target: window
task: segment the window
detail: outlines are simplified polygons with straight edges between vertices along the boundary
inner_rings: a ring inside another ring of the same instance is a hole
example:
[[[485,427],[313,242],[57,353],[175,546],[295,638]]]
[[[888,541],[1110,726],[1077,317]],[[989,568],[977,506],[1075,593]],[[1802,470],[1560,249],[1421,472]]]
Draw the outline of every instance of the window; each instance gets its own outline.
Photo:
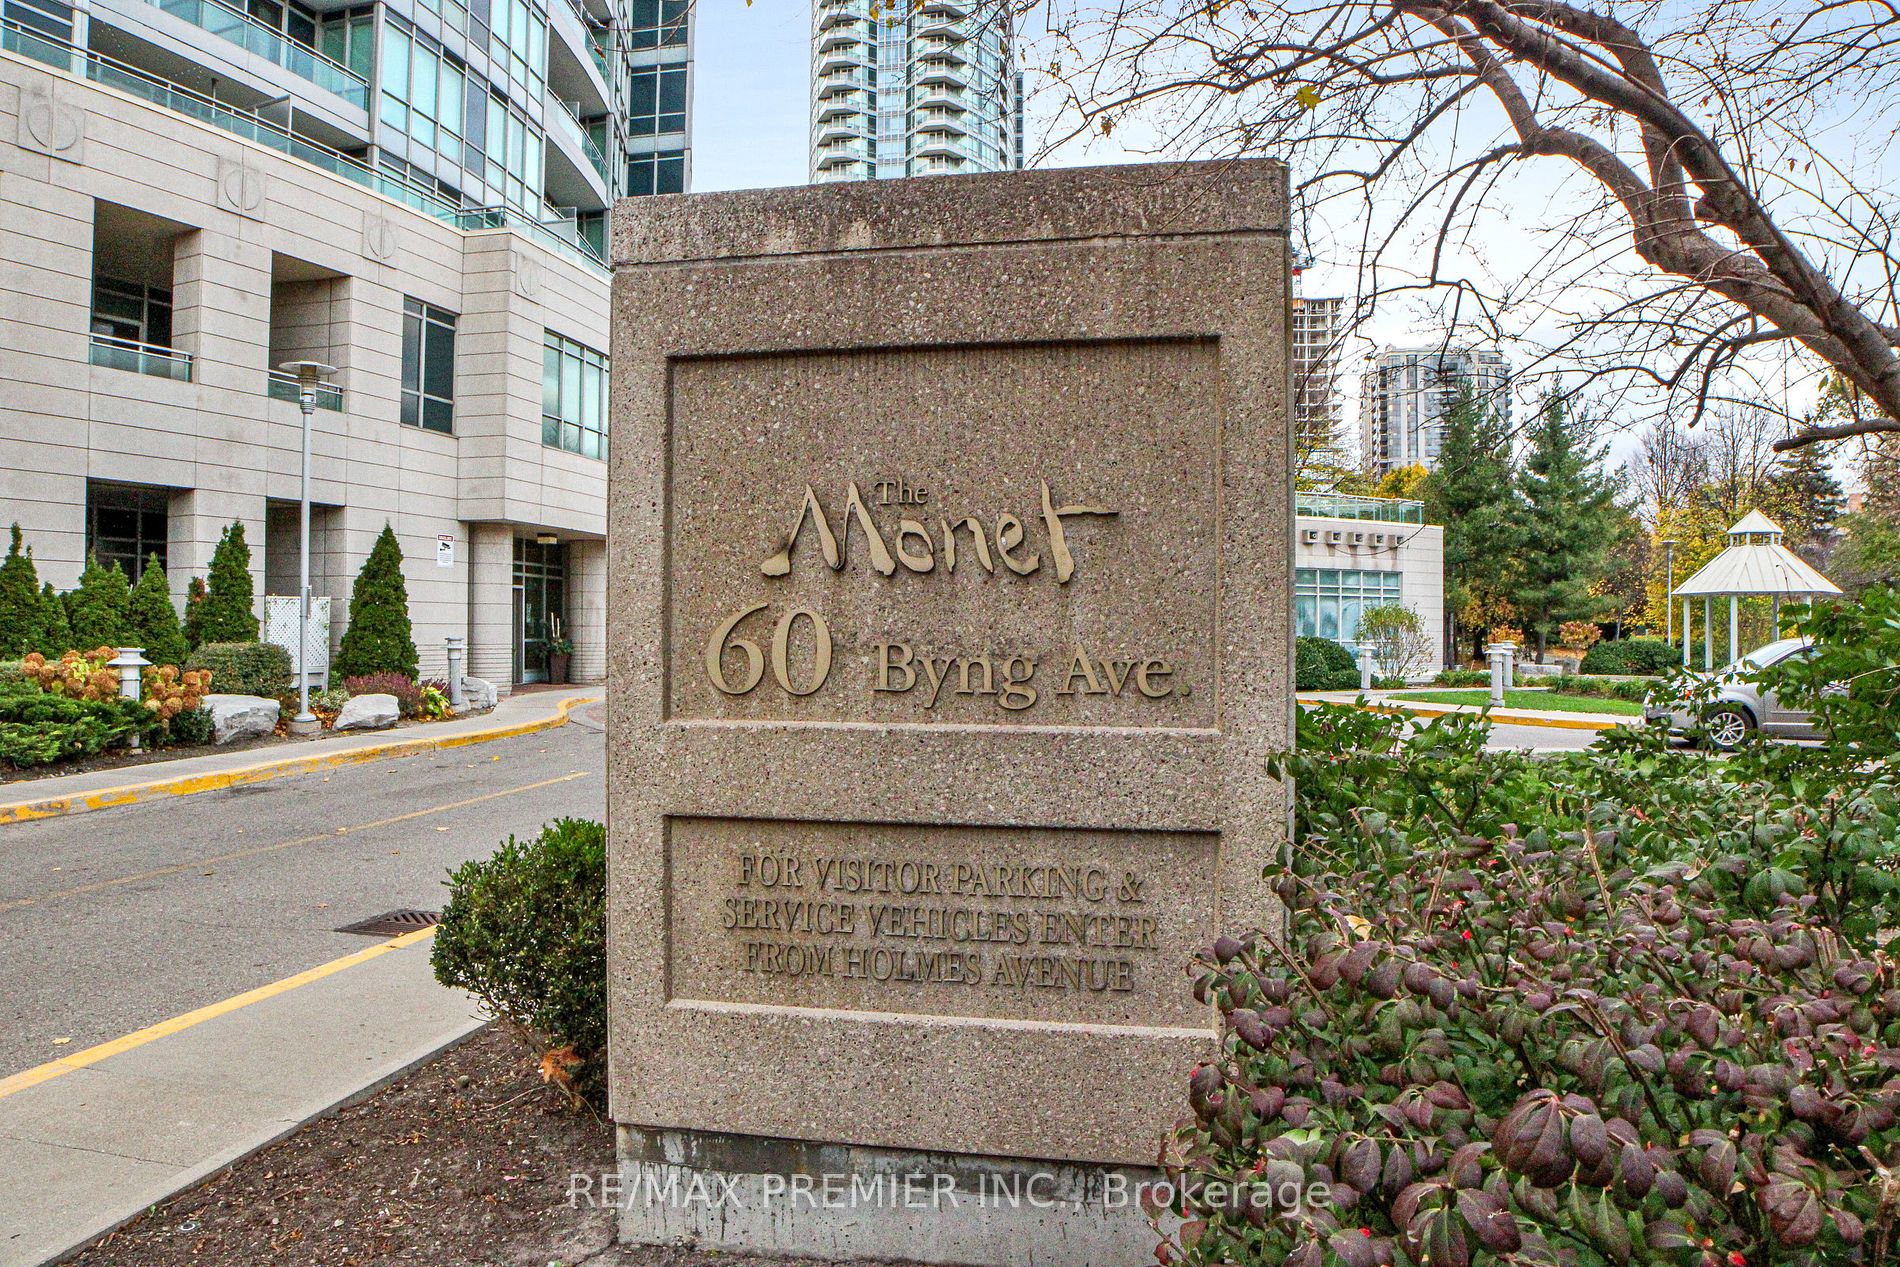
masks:
[[[1300,568],[1296,570],[1296,627],[1299,635],[1327,638],[1350,646],[1356,641],[1361,615],[1366,608],[1400,603],[1402,596],[1402,574],[1398,572]]]
[[[499,96],[488,98],[486,132],[486,176],[488,185],[514,206],[537,210],[541,204],[543,157],[543,135]]]
[[[453,432],[453,408],[455,315],[413,298],[405,298],[401,416],[402,423],[444,433]]]
[[[73,37],[73,7],[59,0],[4,0],[0,5],[0,16],[29,30],[62,41],[71,42]]]
[[[117,562],[135,584],[150,557],[155,554],[169,572],[168,533],[169,490],[144,486],[87,482],[87,552],[95,554],[103,566]]]
[[[628,46],[633,49],[649,49],[684,45],[687,40],[686,22],[689,6],[688,0],[631,0]]]
[[[629,132],[633,135],[650,135],[683,131],[686,125],[687,71],[684,66],[636,67],[632,72],[629,111]]]
[[[594,458],[606,457],[608,364],[606,355],[549,331],[545,333],[544,368],[543,444]]]
[[[326,15],[322,21],[319,51],[333,61],[343,65],[366,81],[371,78],[374,61],[374,10],[356,9],[347,13]]]
[[[626,193],[632,196],[684,192],[684,154],[678,150],[656,153],[633,155],[629,157]]]
[[[172,341],[172,293],[169,289],[100,276],[94,283],[91,333],[117,339],[169,348]]]
[[[387,23],[383,65],[382,121],[459,166],[463,163],[464,112],[467,83],[463,63],[444,52],[433,40],[392,19]]]
[[[491,13],[492,23],[490,49],[497,66],[524,90],[525,99],[539,101],[542,96],[545,77],[547,17],[544,11],[525,0],[494,0]]]

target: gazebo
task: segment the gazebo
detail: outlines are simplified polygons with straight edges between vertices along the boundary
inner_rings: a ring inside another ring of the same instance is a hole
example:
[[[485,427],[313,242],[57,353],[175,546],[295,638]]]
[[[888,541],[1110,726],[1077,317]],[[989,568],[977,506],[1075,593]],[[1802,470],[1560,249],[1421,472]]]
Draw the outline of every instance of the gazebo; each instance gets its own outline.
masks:
[[[1779,605],[1784,598],[1804,601],[1842,594],[1842,590],[1782,544],[1783,529],[1759,510],[1752,511],[1726,532],[1730,545],[1672,592],[1683,600],[1683,662],[1686,668],[1691,663],[1691,601],[1698,596],[1703,599],[1705,658],[1713,670],[1714,599],[1727,596],[1729,602],[1729,663],[1739,658],[1739,602],[1742,597],[1772,597],[1775,604],[1775,628],[1779,630]]]

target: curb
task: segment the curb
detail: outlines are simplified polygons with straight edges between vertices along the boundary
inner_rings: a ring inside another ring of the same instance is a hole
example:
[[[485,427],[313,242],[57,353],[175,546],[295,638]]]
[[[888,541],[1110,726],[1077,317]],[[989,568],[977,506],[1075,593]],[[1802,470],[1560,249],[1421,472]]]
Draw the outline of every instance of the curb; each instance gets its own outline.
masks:
[[[282,758],[228,770],[170,778],[0,805],[0,826],[129,805],[161,797],[187,795],[265,782],[279,777],[325,771],[368,762],[446,750],[545,731],[566,724],[574,708],[600,702],[601,696],[582,696],[561,701],[555,716],[442,737],[406,739],[327,754]]]
[[[1583,718],[1563,719],[1530,714],[1515,713],[1508,710],[1476,710],[1467,708],[1374,702],[1363,705],[1371,710],[1390,714],[1426,717],[1438,717],[1461,714],[1484,715],[1494,722],[1513,725],[1606,732],[1626,723],[1589,720]]]

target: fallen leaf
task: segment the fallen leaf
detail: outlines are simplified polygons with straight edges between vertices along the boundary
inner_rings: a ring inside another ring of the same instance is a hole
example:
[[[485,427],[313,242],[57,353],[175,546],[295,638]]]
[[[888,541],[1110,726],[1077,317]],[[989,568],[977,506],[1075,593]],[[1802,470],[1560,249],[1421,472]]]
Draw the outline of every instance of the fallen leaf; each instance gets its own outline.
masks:
[[[72,1040],[70,1036],[64,1036],[51,1039],[53,1045],[65,1045],[70,1044]]]

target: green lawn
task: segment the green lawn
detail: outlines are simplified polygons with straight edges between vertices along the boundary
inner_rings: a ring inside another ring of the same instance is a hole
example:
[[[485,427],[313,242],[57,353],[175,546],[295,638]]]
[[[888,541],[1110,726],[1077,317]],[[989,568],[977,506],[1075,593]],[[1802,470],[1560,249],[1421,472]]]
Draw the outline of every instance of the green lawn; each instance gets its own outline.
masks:
[[[1643,710],[1640,703],[1608,697],[1582,696],[1557,693],[1544,689],[1513,689],[1505,692],[1505,708],[1640,716]],[[1387,698],[1397,701],[1453,705],[1482,706],[1488,703],[1490,692],[1485,689],[1449,689],[1397,693]]]

